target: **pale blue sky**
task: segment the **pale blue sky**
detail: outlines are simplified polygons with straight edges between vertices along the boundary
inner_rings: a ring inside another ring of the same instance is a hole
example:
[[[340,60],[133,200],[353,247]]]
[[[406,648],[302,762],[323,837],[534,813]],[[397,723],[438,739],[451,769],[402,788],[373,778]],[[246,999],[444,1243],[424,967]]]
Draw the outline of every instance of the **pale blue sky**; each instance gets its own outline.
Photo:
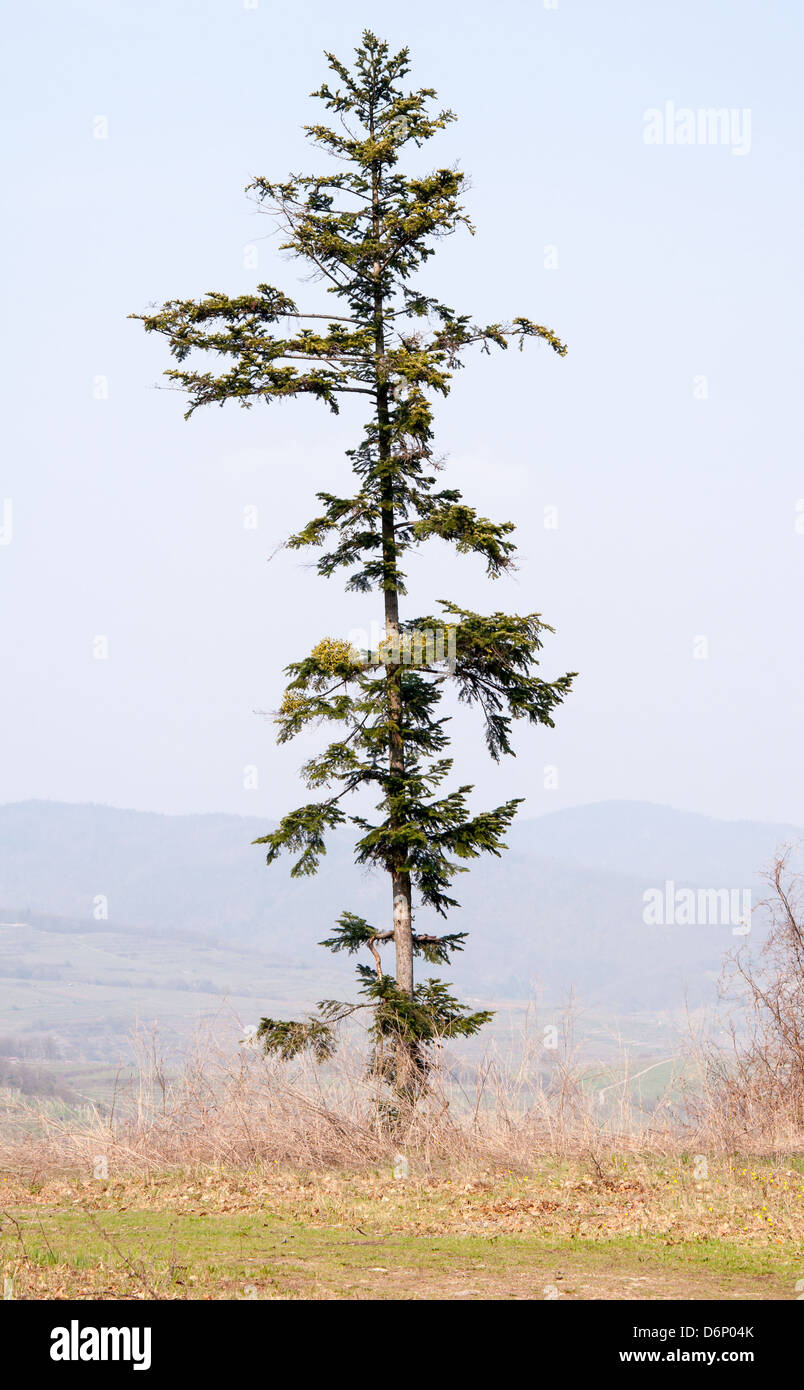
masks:
[[[336,421],[313,403],[201,412],[184,424],[181,397],[151,390],[166,362],[164,344],[125,318],[153,301],[269,281],[312,303],[323,291],[302,285],[242,191],[249,178],[320,165],[300,129],[319,109],[307,94],[325,77],[324,48],[347,59],[365,24],[412,53],[414,85],[433,85],[461,119],[421,154],[422,166],[459,160],[473,181],[467,204],[479,230],[444,243],[428,274],[449,304],[486,320],[524,313],[552,326],[570,345],[565,361],[541,349],[470,362],[438,416],[438,446],[447,456],[447,477],[493,517],[516,519],[523,562],[516,580],[487,585],[480,566],[435,549],[417,564],[413,607],[443,595],[472,606],[538,610],[559,630],[545,650],[545,674],[582,673],[553,733],[521,731],[519,759],[494,769],[466,719],[457,720],[458,754],[486,799],[527,794],[526,815],[608,797],[642,798],[717,815],[804,821],[802,582],[804,535],[796,532],[796,501],[804,498],[801,434],[802,12],[798,4],[705,0],[604,3],[463,3],[244,5],[241,0],[44,4],[9,10],[4,65],[6,435],[0,499],[12,499],[13,539],[0,547],[3,674],[0,702],[0,798],[48,797],[169,811],[229,810],[276,816],[297,802],[300,747],[275,750],[271,725],[254,714],[278,702],[282,666],[321,638],[377,619],[377,599],[349,598],[275,546],[312,513],[315,487],[339,487],[361,420],[350,408]],[[751,111],[751,149],[644,144],[643,112],[666,104]],[[259,505],[258,530],[243,530],[243,506]],[[93,660],[93,637],[108,636],[109,660]],[[544,790],[544,765],[558,766],[558,789]],[[558,530],[543,529],[544,507],[558,507]],[[259,787],[243,788],[244,766],[258,766]],[[709,639],[708,660],[692,658],[697,636]],[[96,377],[108,378],[108,400],[92,398]],[[108,140],[93,138],[96,117],[108,119]],[[260,266],[247,269],[244,247],[254,243]],[[694,379],[704,376],[709,399],[695,399]],[[558,268],[545,267],[546,246],[557,247]]]

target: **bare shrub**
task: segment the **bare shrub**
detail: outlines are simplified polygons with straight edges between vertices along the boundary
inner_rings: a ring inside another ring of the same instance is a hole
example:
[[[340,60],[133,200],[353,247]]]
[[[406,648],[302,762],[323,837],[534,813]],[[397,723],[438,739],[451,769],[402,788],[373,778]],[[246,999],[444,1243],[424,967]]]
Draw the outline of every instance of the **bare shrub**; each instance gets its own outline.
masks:
[[[757,908],[766,931],[758,950],[747,943],[727,957],[720,983],[720,994],[728,1010],[721,1038],[700,1044],[696,1049],[701,1071],[699,1094],[690,1102],[691,1117],[714,1137],[719,1148],[738,1151],[761,1148],[790,1151],[804,1144],[804,876],[789,870],[790,848],[780,851],[766,876],[772,894]]]
[[[616,1150],[633,1152],[646,1145],[663,1152],[677,1146],[662,1106],[655,1108],[647,1126],[634,1123],[629,1086],[618,1084],[614,1105],[599,1106],[571,1052],[571,1028],[567,1030],[546,1074],[539,1033],[526,1035],[509,1057],[492,1047],[474,1064],[444,1056],[424,1097],[389,1120],[376,1079],[366,1071],[366,1049],[357,1036],[345,1043],[336,1060],[318,1067],[305,1055],[287,1063],[246,1046],[235,1052],[202,1035],[181,1074],[170,1080],[152,1034],[139,1037],[139,1066],[133,1083],[119,1088],[106,1112],[92,1107],[83,1118],[62,1119],[20,1103],[15,1136],[12,1124],[0,1146],[0,1164],[10,1171],[31,1176],[73,1171],[92,1172],[97,1156],[104,1155],[109,1173],[148,1173],[213,1164],[240,1167],[272,1163],[313,1169],[363,1169],[391,1162],[400,1150],[414,1157],[423,1171],[531,1170],[542,1154],[595,1157]]]

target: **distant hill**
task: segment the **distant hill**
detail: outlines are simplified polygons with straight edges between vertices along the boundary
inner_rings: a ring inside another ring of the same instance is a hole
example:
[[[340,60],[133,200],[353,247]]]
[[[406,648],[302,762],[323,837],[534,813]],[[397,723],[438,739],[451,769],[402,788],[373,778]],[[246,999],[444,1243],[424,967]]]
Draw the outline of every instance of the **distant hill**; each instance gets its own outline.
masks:
[[[509,854],[474,862],[457,883],[463,908],[451,917],[451,928],[471,932],[466,948],[449,973],[466,993],[487,999],[524,999],[537,981],[555,999],[573,987],[590,1008],[631,1013],[680,1009],[686,997],[693,1004],[709,998],[723,955],[737,942],[728,925],[646,926],[643,917],[643,893],[671,881],[678,886],[759,891],[758,876],[780,844],[804,838],[804,832],[792,826],[723,821],[643,803],[609,801],[515,822],[509,835]],[[299,998],[300,983],[340,975],[340,964],[315,947],[341,909],[349,907],[380,925],[388,921],[387,895],[380,875],[367,875],[353,865],[348,838],[337,836],[316,878],[290,881],[286,862],[266,869],[262,850],[250,843],[270,827],[263,819],[224,815],[166,816],[101,806],[32,801],[0,806],[0,920],[17,921],[29,914],[73,918],[105,933],[140,931],[143,945],[161,935],[174,941],[188,933],[207,937],[206,943],[186,939],[182,950],[191,968],[195,954],[205,954],[205,977],[211,943],[236,954],[238,990],[243,988],[243,963],[253,951],[261,984],[276,972],[272,998],[280,998],[294,976],[293,997]],[[108,903],[108,923],[94,916],[103,897]]]
[[[273,957],[256,948],[216,942],[202,935],[34,913],[25,920],[0,908],[0,1056],[18,1053],[18,1047],[4,1046],[3,1037],[55,1039],[55,1054],[110,1060],[129,1054],[129,1035],[138,1023],[148,1031],[157,1022],[162,1043],[172,1049],[186,1041],[200,1023],[217,1020],[217,1030],[235,1041],[249,1024],[255,1025],[264,1013],[305,1010],[322,995],[336,994],[346,984],[346,973],[324,957],[315,963]]]
[[[592,869],[624,873],[653,881],[669,879],[711,886],[743,884],[766,868],[780,844],[804,841],[804,830],[789,824],[721,820],[654,804],[622,800],[602,802],[560,811],[526,822],[517,828],[518,833],[532,836],[531,844],[539,854]]]

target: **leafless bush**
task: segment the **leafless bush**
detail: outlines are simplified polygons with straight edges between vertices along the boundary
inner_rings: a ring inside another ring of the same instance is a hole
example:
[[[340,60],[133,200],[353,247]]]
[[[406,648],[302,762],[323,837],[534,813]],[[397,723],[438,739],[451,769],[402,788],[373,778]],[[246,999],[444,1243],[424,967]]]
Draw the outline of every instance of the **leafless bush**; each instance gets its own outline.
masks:
[[[517,1054],[507,1056],[492,1048],[475,1064],[449,1062],[434,1071],[427,1095],[391,1120],[380,1102],[377,1080],[367,1075],[365,1050],[355,1041],[342,1046],[335,1061],[319,1068],[303,1057],[289,1065],[247,1046],[235,1053],[203,1037],[179,1078],[168,1079],[153,1036],[141,1036],[138,1074],[132,1087],[118,1089],[106,1113],[94,1108],[84,1119],[56,1119],[42,1110],[34,1119],[29,1106],[19,1118],[27,1127],[24,1139],[11,1133],[0,1144],[0,1165],[8,1170],[31,1175],[81,1170],[91,1173],[98,1157],[104,1156],[109,1173],[161,1171],[213,1164],[244,1167],[270,1162],[313,1169],[359,1169],[387,1163],[402,1149],[428,1171],[494,1169],[528,1171],[542,1154],[581,1156],[650,1146],[663,1152],[677,1145],[661,1106],[654,1110],[648,1131],[637,1123],[631,1109],[629,1084],[618,1084],[613,1103],[602,1108],[586,1085],[571,1053],[571,1030],[567,1030],[546,1076],[539,1032],[521,1039]]]
[[[737,1150],[749,1147],[791,1150],[804,1144],[804,877],[789,870],[790,848],[779,853],[766,877],[772,893],[758,908],[767,932],[758,950],[747,944],[728,956],[721,979],[721,996],[728,1009],[724,1038],[707,1042],[696,1049],[701,1066],[700,1094],[691,1104],[692,1118],[718,1138],[719,1147]]]

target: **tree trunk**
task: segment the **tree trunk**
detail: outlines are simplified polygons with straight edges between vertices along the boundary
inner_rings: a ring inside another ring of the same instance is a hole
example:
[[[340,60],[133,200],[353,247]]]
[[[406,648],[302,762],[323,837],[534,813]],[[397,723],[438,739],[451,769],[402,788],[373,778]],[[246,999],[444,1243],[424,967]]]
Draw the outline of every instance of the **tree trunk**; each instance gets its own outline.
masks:
[[[403,861],[398,855],[391,867],[396,980],[398,987],[409,995],[413,992],[413,956],[411,890],[410,874],[402,867]],[[393,482],[389,470],[383,472],[381,501],[384,607],[386,639],[392,642],[399,639],[399,622]],[[381,469],[391,459],[389,389],[384,357],[384,306],[378,259],[374,264],[374,327],[377,385],[378,452]],[[391,727],[389,742],[389,768],[393,790],[398,791],[403,787],[405,770],[402,725],[401,665],[388,665],[387,670],[389,723]],[[372,224],[375,243],[379,241],[379,166],[375,165],[372,174]],[[390,819],[392,829],[398,828],[393,810]]]
[[[393,920],[396,961],[396,982],[400,988],[410,995],[413,991],[413,957],[411,891],[410,873],[402,868],[403,861],[398,855],[392,867]],[[403,737],[401,732],[403,709],[401,686],[401,665],[387,667],[389,722],[391,726],[389,754],[389,767],[394,791],[402,790],[405,774]],[[395,576],[395,553],[393,503],[391,498],[383,507],[383,550],[385,562],[386,582],[392,581],[385,591],[385,617],[386,637],[392,642],[399,637],[398,598]],[[397,817],[393,809],[390,816],[392,830],[399,828]],[[386,489],[391,490],[390,480]]]

